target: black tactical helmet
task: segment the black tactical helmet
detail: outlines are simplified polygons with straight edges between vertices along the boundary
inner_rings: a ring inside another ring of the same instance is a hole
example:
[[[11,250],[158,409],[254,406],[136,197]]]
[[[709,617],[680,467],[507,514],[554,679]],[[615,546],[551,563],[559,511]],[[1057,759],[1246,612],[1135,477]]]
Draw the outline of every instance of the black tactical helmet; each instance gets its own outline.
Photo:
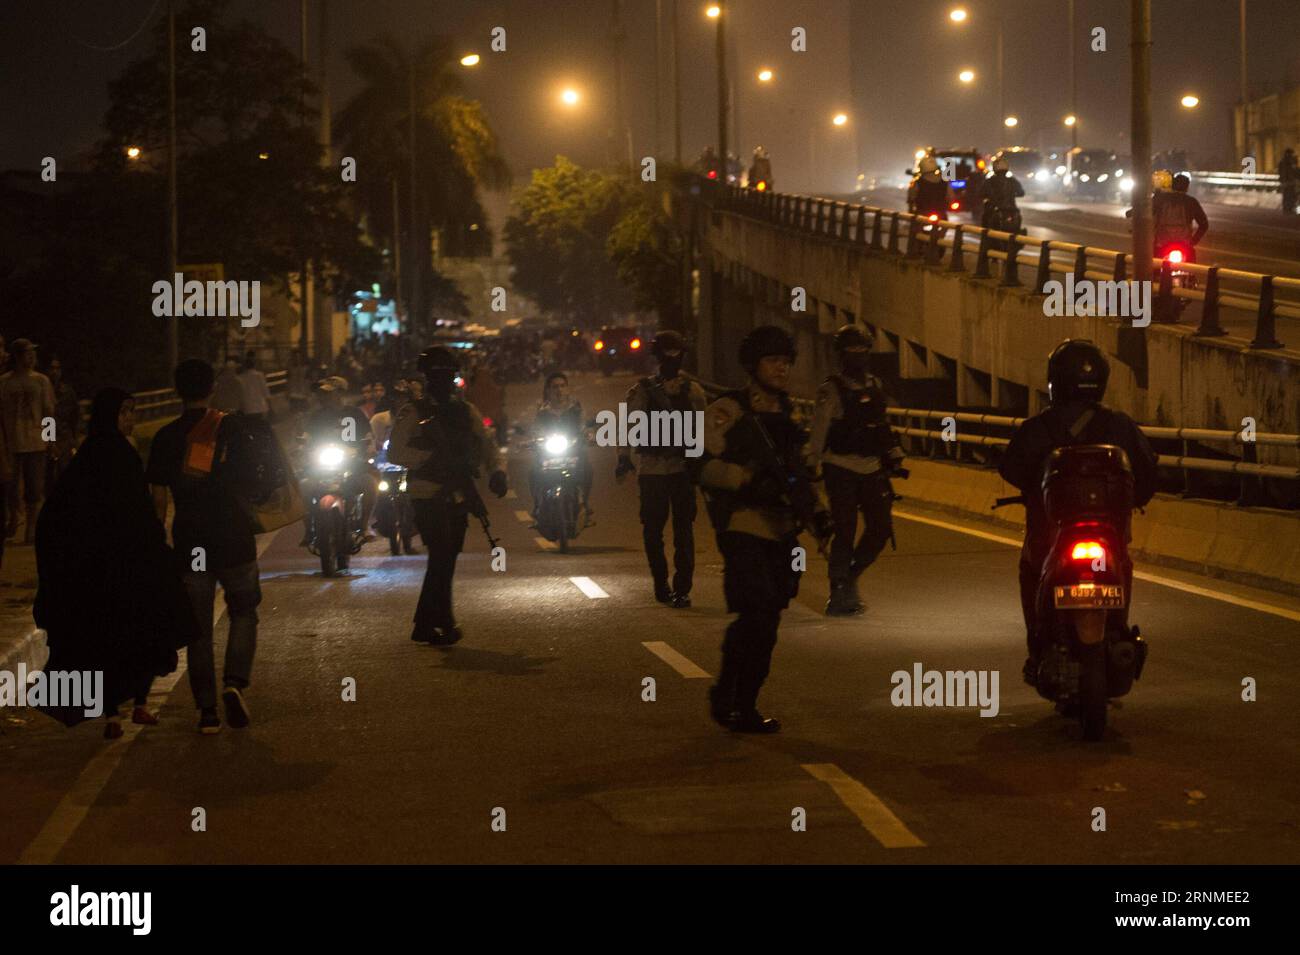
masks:
[[[1109,375],[1109,365],[1103,353],[1092,341],[1085,339],[1067,339],[1055,348],[1048,360],[1048,387],[1051,403],[1058,404],[1074,400],[1099,401],[1104,397]]]
[[[833,349],[838,354],[848,348],[862,348],[871,349],[874,343],[872,337],[855,324],[845,324],[838,329],[833,338]]]
[[[683,353],[686,349],[684,337],[679,332],[672,330],[660,330],[651,343],[651,353],[657,358],[662,358],[664,353],[669,351]]]
[[[785,355],[793,362],[798,355],[793,338],[782,328],[772,325],[764,325],[754,329],[742,340],[739,350],[740,363],[747,373],[753,374],[760,360],[766,356]]]
[[[440,345],[435,345],[427,348],[420,353],[417,362],[417,367],[423,375],[428,376],[443,372],[454,372],[459,370],[459,362],[456,355],[450,348]]]

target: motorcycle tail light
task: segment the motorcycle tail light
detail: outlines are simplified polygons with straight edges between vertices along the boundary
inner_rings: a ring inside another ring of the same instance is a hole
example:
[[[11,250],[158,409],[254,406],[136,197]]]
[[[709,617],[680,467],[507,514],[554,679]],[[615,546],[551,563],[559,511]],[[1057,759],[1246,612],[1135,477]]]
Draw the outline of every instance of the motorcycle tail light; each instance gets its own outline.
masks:
[[[1074,544],[1071,556],[1073,560],[1092,560],[1104,557],[1105,552],[1102,544],[1097,541],[1079,541]]]
[[[636,350],[640,348],[642,344],[640,338],[634,338],[630,343],[631,349]]]
[[[954,202],[950,204],[950,210],[960,210],[960,202]]]
[[[756,186],[757,191],[765,191],[767,187],[766,182],[760,180]]]
[[[1175,248],[1169,250],[1165,258],[1172,264],[1182,264],[1184,260],[1184,252],[1180,249]]]
[[[928,221],[932,222],[936,222],[940,219],[937,214],[932,214],[928,216]]]
[[[597,340],[594,345],[594,349],[597,351],[600,351],[604,349],[604,342],[600,340]]]
[[[717,170],[710,169],[707,174],[708,178],[712,180],[716,180],[718,175]]]
[[[493,419],[488,416],[484,416],[482,420],[483,425],[485,428],[489,428],[493,426]]]

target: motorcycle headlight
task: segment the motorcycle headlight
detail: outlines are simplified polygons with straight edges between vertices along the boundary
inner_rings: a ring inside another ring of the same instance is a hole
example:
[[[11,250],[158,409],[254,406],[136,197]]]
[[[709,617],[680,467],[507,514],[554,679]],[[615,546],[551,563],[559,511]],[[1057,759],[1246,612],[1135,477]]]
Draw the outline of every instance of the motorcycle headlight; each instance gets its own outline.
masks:
[[[563,435],[557,435],[548,436],[544,442],[544,450],[551,455],[558,455],[567,450],[570,444],[570,439]]]
[[[319,465],[326,468],[335,468],[341,465],[345,458],[344,450],[340,447],[336,445],[328,445],[318,450],[316,460]]]
[[[407,492],[407,482],[404,478],[400,483],[398,488],[399,492]]]
[[[389,490],[390,486],[388,481],[384,480],[379,482],[378,487],[378,492],[386,492]]]
[[[1134,187],[1134,179],[1126,177],[1121,180],[1121,189],[1125,192],[1131,192]]]

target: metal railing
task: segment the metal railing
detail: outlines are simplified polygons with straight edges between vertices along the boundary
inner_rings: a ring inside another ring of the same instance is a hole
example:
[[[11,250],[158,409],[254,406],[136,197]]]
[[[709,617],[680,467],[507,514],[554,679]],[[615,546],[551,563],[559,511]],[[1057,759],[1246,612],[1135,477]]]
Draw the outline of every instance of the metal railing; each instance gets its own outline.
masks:
[[[1281,192],[1280,176],[1275,173],[1260,173],[1249,175],[1240,172],[1220,171],[1193,171],[1188,174],[1194,184],[1221,190],[1242,190],[1260,192]]]
[[[134,392],[136,420],[141,422],[155,420],[159,418],[180,415],[182,408],[182,402],[173,388]],[[285,389],[287,385],[288,371],[281,370],[267,373],[266,377],[269,389],[274,394]],[[83,398],[80,403],[83,422],[88,419],[91,401]]]
[[[981,279],[996,279],[1001,287],[1031,287],[1036,294],[1048,294],[1047,284],[1071,273],[1076,281],[1121,282],[1131,278],[1132,254],[1119,251],[1008,233],[978,226],[826,198],[755,190],[703,181],[702,189],[715,189],[723,208],[800,232],[938,266],[947,258],[947,271]],[[1179,264],[1176,269],[1196,277],[1198,288],[1184,288],[1175,284],[1173,263],[1152,257],[1159,283],[1153,290],[1153,322],[1176,325],[1186,302],[1200,302],[1198,336],[1227,336],[1219,317],[1224,306],[1256,313],[1253,349],[1278,349],[1286,346],[1276,338],[1276,318],[1300,318],[1300,279],[1194,264]]]

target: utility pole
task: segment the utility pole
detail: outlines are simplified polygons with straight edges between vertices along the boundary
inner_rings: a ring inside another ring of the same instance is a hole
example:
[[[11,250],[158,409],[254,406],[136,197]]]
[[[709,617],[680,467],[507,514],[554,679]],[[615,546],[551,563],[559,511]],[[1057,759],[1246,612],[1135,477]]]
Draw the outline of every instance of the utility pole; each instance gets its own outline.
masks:
[[[726,48],[724,24],[728,15],[728,4],[719,1],[719,14],[716,19],[717,96],[718,112],[718,159],[721,169],[720,181],[726,183],[729,165],[728,156],[728,86],[726,64]]]
[[[1239,0],[1239,8],[1240,78],[1240,98],[1243,105],[1243,118],[1245,105],[1248,99],[1247,40],[1247,0]]]
[[[409,206],[408,225],[410,240],[408,263],[410,267],[410,296],[407,303],[410,326],[413,331],[423,332],[416,320],[416,311],[420,300],[422,263],[427,259],[427,232],[422,243],[419,237],[416,186],[417,181],[416,168],[417,163],[415,73],[417,50],[413,45],[408,65],[408,97],[410,162],[409,167]]]
[[[678,0],[671,0],[672,34],[672,51],[674,134],[674,159],[679,166],[682,162],[681,88],[679,52],[680,40],[680,35],[678,9]]]
[[[1153,230],[1150,194],[1151,170],[1150,50],[1151,46],[1151,25],[1150,0],[1131,0],[1131,138],[1134,186],[1133,195],[1133,279],[1149,283],[1152,275],[1153,249]]]
[[[1074,121],[1071,125],[1072,147],[1078,147],[1078,127],[1079,123],[1077,103],[1077,57],[1076,34],[1075,0],[1069,0],[1068,5],[1069,24],[1068,33],[1070,49],[1069,70],[1070,92],[1070,115],[1074,117]]]
[[[623,51],[625,36],[621,18],[621,0],[612,0],[613,71],[614,75],[615,105],[614,129],[612,149],[613,157],[616,161],[622,148],[618,141],[623,138],[626,149],[626,160],[630,168],[635,166],[631,132],[626,120],[623,77]]]
[[[654,55],[654,119],[653,148],[656,159],[661,156],[661,66],[662,54],[661,43],[663,6],[663,0],[655,0],[655,29],[653,49]]]
[[[300,348],[304,359],[309,359],[311,338],[310,264],[305,258],[300,265]],[[300,56],[302,67],[302,78],[305,85],[309,76],[307,31],[308,25],[307,0],[300,0]],[[305,90],[300,97],[300,121],[305,126],[306,118]]]
[[[174,282],[179,260],[177,177],[176,93],[175,28],[174,0],[169,0],[168,9],[169,119],[168,182],[169,254],[169,280]],[[169,372],[177,365],[179,357],[179,316],[172,316],[167,323],[166,342]]]

